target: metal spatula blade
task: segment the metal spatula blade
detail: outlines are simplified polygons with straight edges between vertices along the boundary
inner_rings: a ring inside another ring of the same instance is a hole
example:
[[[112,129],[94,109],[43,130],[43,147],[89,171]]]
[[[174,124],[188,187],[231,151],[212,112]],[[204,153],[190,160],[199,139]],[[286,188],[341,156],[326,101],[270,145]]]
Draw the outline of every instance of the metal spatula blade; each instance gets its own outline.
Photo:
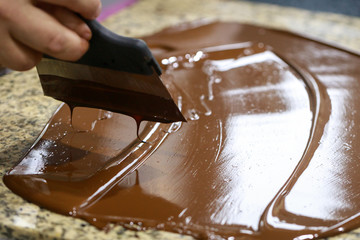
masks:
[[[180,121],[186,121],[166,88],[160,79],[161,69],[145,43],[142,40],[120,36],[111,32],[96,21],[86,21],[92,31],[93,36],[90,42],[90,46],[87,52],[81,59],[76,62],[61,61],[47,56],[36,66],[45,95],[49,96],[68,103],[75,106],[93,107],[108,110],[133,116],[140,116],[145,120],[164,122],[166,123]]]

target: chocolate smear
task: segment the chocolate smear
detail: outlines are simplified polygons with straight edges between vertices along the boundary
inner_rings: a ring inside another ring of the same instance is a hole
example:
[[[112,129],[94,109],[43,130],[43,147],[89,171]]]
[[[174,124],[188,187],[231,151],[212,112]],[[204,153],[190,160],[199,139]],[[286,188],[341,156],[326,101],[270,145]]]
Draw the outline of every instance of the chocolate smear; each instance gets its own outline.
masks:
[[[63,104],[49,122],[36,142],[24,157],[4,178],[4,182],[13,192],[38,205],[62,214],[84,219],[99,228],[104,228],[111,223],[126,225],[133,222],[143,229],[153,228],[188,234],[198,238],[275,239],[313,239],[337,234],[360,226],[360,163],[360,55],[292,33],[237,23],[214,23],[206,25],[185,24],[166,29],[145,39],[154,52],[164,71],[163,80],[176,100],[188,122],[171,124],[146,122],[140,132],[141,142],[134,133],[135,123],[130,117],[101,110],[86,108],[75,108],[72,129],[70,125],[70,109]]]

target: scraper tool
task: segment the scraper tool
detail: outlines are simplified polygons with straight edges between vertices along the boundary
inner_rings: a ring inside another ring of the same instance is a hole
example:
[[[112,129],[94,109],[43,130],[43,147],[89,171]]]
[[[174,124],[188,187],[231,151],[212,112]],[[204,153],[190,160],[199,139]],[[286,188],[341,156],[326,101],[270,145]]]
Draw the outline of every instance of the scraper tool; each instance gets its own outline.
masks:
[[[161,122],[167,123],[179,121],[186,121],[166,88],[160,79],[161,69],[144,41],[137,39],[120,36],[110,31],[94,20],[89,21],[85,20],[92,32],[89,49],[81,59],[75,62],[64,61],[45,56],[37,66],[37,70],[39,75],[44,94],[67,103],[72,107],[82,106],[102,109],[125,114],[145,120]]]

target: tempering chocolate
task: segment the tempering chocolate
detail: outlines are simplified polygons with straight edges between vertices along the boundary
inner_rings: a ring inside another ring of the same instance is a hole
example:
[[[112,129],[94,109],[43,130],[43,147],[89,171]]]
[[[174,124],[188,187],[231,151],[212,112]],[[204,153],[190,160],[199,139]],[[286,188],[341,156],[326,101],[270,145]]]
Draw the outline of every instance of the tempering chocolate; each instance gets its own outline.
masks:
[[[134,121],[128,117],[106,111],[76,107],[72,127],[69,120],[70,110],[65,104],[55,113],[34,145],[24,157],[4,178],[5,184],[14,192],[34,203],[60,213],[84,219],[100,228],[105,228],[110,222],[131,227],[134,222],[139,229],[155,228],[188,234],[200,238],[277,239],[311,239],[337,234],[360,226],[360,174],[360,128],[360,55],[291,33],[236,23],[213,23],[208,25],[186,24],[170,28],[145,39],[156,55],[164,70],[163,79],[187,119],[188,123],[143,123],[140,134],[145,143],[136,138]]]

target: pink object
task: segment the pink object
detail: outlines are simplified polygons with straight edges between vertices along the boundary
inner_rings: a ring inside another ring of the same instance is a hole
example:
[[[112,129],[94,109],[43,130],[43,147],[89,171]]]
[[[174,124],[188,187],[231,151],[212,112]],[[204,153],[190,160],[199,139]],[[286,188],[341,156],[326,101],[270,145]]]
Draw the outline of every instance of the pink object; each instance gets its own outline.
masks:
[[[110,16],[115,13],[135,3],[138,0],[122,0],[124,1],[120,1],[117,3],[111,4],[111,5],[104,7],[100,15],[97,19],[99,21],[103,21]]]

